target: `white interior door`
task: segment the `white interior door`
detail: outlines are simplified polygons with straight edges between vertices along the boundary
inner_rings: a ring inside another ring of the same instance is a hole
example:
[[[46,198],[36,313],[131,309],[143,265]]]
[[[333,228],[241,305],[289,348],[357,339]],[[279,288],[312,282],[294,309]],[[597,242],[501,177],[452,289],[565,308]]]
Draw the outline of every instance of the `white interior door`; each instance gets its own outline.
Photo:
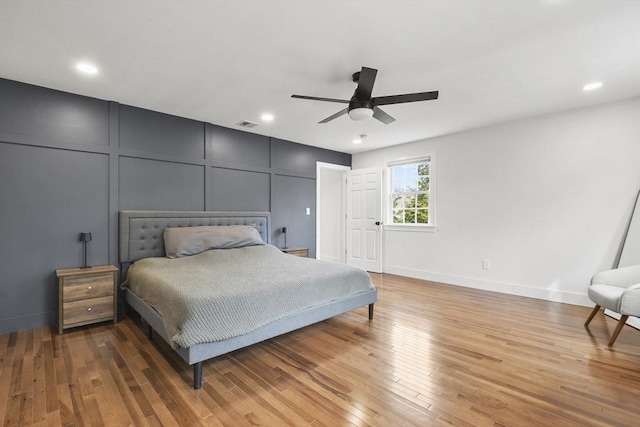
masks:
[[[346,177],[345,173],[351,168],[347,166],[317,162],[316,221],[316,259],[342,263],[346,263]]]
[[[371,272],[382,273],[382,261],[381,192],[381,169],[377,168],[358,169],[347,172],[347,263],[367,270]]]

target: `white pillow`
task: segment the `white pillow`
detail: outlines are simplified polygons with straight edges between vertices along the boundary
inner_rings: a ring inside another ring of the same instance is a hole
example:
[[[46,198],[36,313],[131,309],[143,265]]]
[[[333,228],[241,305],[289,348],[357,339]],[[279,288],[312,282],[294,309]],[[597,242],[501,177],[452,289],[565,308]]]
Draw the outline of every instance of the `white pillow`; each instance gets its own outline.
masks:
[[[258,231],[254,226],[246,225],[233,225],[229,226],[208,226],[186,227],[168,227],[164,229],[164,239],[166,256],[169,258],[177,258],[197,254],[210,249],[225,249],[256,245],[261,245],[265,244]]]

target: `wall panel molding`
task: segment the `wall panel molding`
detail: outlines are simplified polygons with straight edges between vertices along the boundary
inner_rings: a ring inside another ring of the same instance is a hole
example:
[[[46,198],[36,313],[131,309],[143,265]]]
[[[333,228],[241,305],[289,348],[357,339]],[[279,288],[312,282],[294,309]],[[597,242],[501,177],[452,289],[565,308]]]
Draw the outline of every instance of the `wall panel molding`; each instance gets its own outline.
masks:
[[[210,166],[220,168],[238,170],[245,171],[249,171],[261,173],[268,173],[272,172],[272,169],[268,167],[253,167],[240,164],[236,163],[228,163],[215,161],[211,161],[209,164]]]
[[[271,211],[274,224],[285,223],[296,231],[296,243],[312,250],[315,246],[315,161],[351,165],[350,155],[280,140],[261,135],[129,106],[116,102],[84,97],[0,78],[0,113],[0,138],[0,230],[2,237],[0,262],[0,334],[54,323],[57,318],[57,299],[55,269],[80,266],[81,246],[77,241],[79,231],[92,232],[94,239],[89,245],[90,264],[118,264],[118,211],[123,209],[202,210],[236,210]],[[307,216],[303,210],[288,205],[294,202],[314,209],[313,215]],[[17,245],[7,243],[17,231],[21,235]],[[308,172],[308,165],[313,163],[313,173]],[[291,193],[299,200],[290,201]],[[293,149],[294,156],[286,154]]]
[[[184,157],[186,158],[204,160],[205,156],[205,128],[203,122],[120,104],[119,113],[119,148],[127,149],[163,155]]]
[[[111,236],[109,222],[109,154],[62,150],[56,147],[41,147],[26,145],[0,143],[0,254],[0,319],[3,325],[18,325],[22,329],[32,327],[34,319],[50,319],[57,314],[57,291],[55,269],[80,266],[82,262],[82,246],[78,240],[79,232],[91,232],[93,239],[88,246],[88,262],[90,266],[109,263],[109,243]],[[3,329],[0,333],[11,331]]]
[[[7,143],[26,145],[50,148],[55,148],[63,150],[77,151],[95,153],[100,153],[105,154],[109,152],[109,146],[94,146],[59,140],[55,140],[44,137],[6,132],[0,130],[0,141]]]
[[[152,160],[175,163],[180,163],[182,164],[204,166],[208,163],[203,159],[195,159],[186,157],[153,153],[139,151],[135,150],[123,149],[118,149],[117,152],[120,157],[134,158]]]
[[[109,257],[110,263],[115,264],[118,259],[118,239],[117,235],[118,231],[119,191],[119,157],[118,153],[119,141],[119,104],[115,102],[109,102]]]
[[[4,79],[0,79],[0,127],[2,131],[33,137],[48,138],[52,146],[61,141],[89,146],[108,146],[109,109],[108,103],[102,100],[63,92]]]

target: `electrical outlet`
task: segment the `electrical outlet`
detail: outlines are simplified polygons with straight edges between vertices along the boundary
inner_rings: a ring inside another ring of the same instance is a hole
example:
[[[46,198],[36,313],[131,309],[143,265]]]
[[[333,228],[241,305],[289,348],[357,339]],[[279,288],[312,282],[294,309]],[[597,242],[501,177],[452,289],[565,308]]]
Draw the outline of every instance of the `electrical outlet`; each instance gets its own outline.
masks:
[[[310,209],[308,206],[306,209],[306,215],[310,215]]]
[[[483,259],[482,262],[482,269],[487,270],[491,269],[490,268],[490,260],[486,259]]]

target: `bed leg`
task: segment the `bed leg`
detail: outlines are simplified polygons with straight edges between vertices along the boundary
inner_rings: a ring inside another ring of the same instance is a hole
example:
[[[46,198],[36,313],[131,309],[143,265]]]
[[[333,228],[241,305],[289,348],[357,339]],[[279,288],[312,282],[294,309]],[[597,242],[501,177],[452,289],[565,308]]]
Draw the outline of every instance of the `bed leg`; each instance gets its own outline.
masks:
[[[151,326],[151,325],[148,324],[147,327],[148,328],[147,333],[148,339],[151,340],[153,339],[153,330]]]
[[[374,305],[372,302],[368,307],[368,316],[369,320],[371,320],[373,319]]]
[[[197,390],[201,388],[202,384],[202,362],[197,362],[197,363],[193,365],[193,388]]]

